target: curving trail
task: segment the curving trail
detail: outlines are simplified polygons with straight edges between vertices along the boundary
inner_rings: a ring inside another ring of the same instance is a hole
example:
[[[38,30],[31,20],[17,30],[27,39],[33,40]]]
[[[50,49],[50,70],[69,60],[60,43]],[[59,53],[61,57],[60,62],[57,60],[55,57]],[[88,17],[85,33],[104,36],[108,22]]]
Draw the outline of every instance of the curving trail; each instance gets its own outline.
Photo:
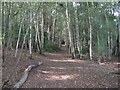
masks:
[[[116,75],[110,74],[107,72],[111,72],[115,71],[113,67],[107,66],[101,66],[93,62],[89,61],[75,59],[71,59],[69,54],[68,54],[64,52],[59,52],[61,53],[45,53],[46,57],[36,55],[35,59],[36,58],[44,63],[44,65],[37,68],[30,72],[30,74],[27,81],[26,81],[22,87],[23,88],[109,88],[117,88],[118,86],[118,76]]]

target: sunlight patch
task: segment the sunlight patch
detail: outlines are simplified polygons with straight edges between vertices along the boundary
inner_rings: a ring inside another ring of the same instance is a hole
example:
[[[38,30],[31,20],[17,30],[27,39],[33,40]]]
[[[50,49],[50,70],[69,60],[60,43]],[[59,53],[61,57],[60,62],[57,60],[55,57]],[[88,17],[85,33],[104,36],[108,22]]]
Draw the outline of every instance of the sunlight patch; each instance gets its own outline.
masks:
[[[68,68],[64,67],[49,67],[52,69],[58,69],[62,70],[67,69],[72,69],[70,68],[74,69],[72,68],[79,69],[83,69],[83,67],[66,67]]]
[[[51,67],[49,68],[56,69],[67,69],[64,67]]]
[[[42,71],[42,73],[47,73],[45,74],[51,73],[55,73],[51,71]]]
[[[58,62],[70,62],[77,63],[86,62],[82,60],[75,60],[69,59],[67,60],[51,60],[49,61]]]
[[[55,73],[52,71],[48,71],[42,70],[38,70],[38,71],[43,73],[46,74]]]
[[[44,79],[49,80],[67,80],[76,78],[76,77],[80,75],[76,74],[73,74],[75,75],[57,75],[49,76],[46,78]]]
[[[61,74],[62,72],[49,71],[39,70],[38,69],[38,73],[40,72],[41,75],[41,73],[44,74],[50,74],[57,73]],[[39,74],[38,75],[37,73],[37,77],[39,77]]]

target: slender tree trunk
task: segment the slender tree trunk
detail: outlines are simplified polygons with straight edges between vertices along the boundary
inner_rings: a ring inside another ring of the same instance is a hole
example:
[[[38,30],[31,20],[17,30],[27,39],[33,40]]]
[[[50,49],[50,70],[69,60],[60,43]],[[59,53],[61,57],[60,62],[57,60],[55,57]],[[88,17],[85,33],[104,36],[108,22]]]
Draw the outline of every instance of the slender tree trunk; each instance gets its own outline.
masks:
[[[17,67],[21,57],[23,50],[24,45],[26,40],[26,38],[28,34],[29,28],[32,24],[33,20],[34,20],[36,15],[37,15],[40,8],[40,5],[37,10],[35,15],[33,16],[35,17],[32,17],[31,21],[28,28],[27,27],[26,33],[23,40],[22,46],[20,52],[20,54],[16,63],[16,66],[14,67]]]
[[[7,45],[7,49],[10,49],[11,51],[12,47],[12,38],[11,33],[9,33],[9,36]],[[9,23],[9,32],[13,32],[12,31],[12,20],[10,20]]]
[[[2,22],[2,26],[3,26],[1,30],[3,29],[2,37],[4,37],[4,39],[2,41],[2,55],[1,53],[3,61],[2,63],[4,64],[5,60],[5,54],[4,56],[5,52],[5,42],[6,44],[5,40],[5,36],[6,34],[5,33],[6,29],[7,25],[6,27],[6,21],[5,23],[6,19],[5,14],[6,13],[4,9],[4,6],[5,2],[0,3],[2,4],[2,14],[1,14],[3,18],[4,19],[0,21],[4,21]],[[0,34],[1,34],[1,33],[0,32]]]
[[[6,25],[5,29],[5,31],[6,29],[8,33],[9,31],[9,23],[10,19],[11,7],[11,3],[5,3],[4,1],[4,4],[6,4],[8,11],[7,10],[8,13],[5,19],[5,27]],[[5,36],[5,41],[6,51],[8,48],[8,37]],[[5,10],[4,9],[4,11],[5,11]]]
[[[30,30],[30,35],[29,46],[30,54],[30,58],[32,58],[32,31],[31,33],[32,29],[32,24],[31,24],[29,28]],[[32,16],[32,12],[30,12],[30,23],[32,23]]]
[[[38,50],[35,50],[35,51],[39,50],[37,51],[40,52],[39,44],[37,43],[39,43],[38,39],[38,35],[39,27],[38,29],[39,25],[38,27],[38,21],[36,21],[35,22],[35,33],[36,31],[35,38],[35,47],[36,47],[38,48],[34,48]],[[38,20],[38,16],[37,15],[37,20]]]
[[[118,36],[116,32],[117,37],[116,35],[116,43],[114,44],[114,48],[115,52],[114,50],[115,54],[116,56],[118,52],[118,40],[119,36],[118,38],[119,34]]]
[[[90,32],[90,36],[89,47],[90,56],[90,60],[92,60],[92,28],[90,18],[89,16],[89,21],[90,27],[89,28]]]
[[[48,35],[48,41],[50,41],[50,16],[48,16],[49,21],[48,22],[48,31],[47,29]]]
[[[56,18],[54,18],[53,22],[53,26],[52,37],[52,41],[54,44],[55,36],[55,28]]]
[[[21,34],[22,26],[24,19],[25,18],[23,18],[20,25],[19,29],[19,33],[17,42],[16,46],[15,57],[17,56],[18,48],[19,43]]]
[[[120,16],[119,14],[118,22],[119,34],[119,53],[120,51]]]
[[[98,59],[97,61],[100,65],[101,61],[101,56],[99,51],[100,49],[100,35],[98,34],[100,34],[98,30],[97,33],[97,42],[98,48],[98,52],[97,56],[98,54]]]
[[[89,52],[90,60],[92,60],[92,27],[91,22],[91,18],[92,17],[88,16],[89,22],[89,39],[90,37],[89,44]],[[87,1],[88,11],[89,16],[90,14],[89,5]]]
[[[110,42],[110,34],[109,27],[109,23],[106,13],[104,12],[105,17],[108,30],[108,43],[107,41],[108,45],[108,58],[110,61],[111,57],[111,49],[110,45],[111,47]]]
[[[118,16],[118,26],[119,38],[119,54],[120,52],[120,3],[118,3],[118,5],[117,10],[119,15]]]
[[[12,30],[12,19],[11,15],[12,11],[12,3],[10,3],[9,6],[10,10],[9,8],[9,18],[8,16],[9,22],[8,24],[9,32],[13,31]],[[12,36],[11,35],[13,34],[9,33],[9,36],[7,44],[7,49],[12,49]]]
[[[69,38],[70,47],[72,56],[72,58],[75,58],[75,50],[73,44],[73,39],[71,30],[70,25],[70,18],[68,10],[68,3],[66,3],[66,11],[67,23],[68,30]]]
[[[38,40],[37,43],[38,41],[39,53],[42,54],[42,45],[40,37],[39,29],[39,25],[38,22],[36,23],[36,25],[37,23],[36,28],[37,40]],[[38,14],[37,16],[37,20],[38,20]]]
[[[2,33],[1,35],[2,31],[1,33],[2,27],[0,27],[0,78],[1,76],[0,81],[0,89],[2,90],[2,84],[3,86],[2,79],[2,67],[3,69],[2,64],[3,60],[2,59],[2,53],[3,55],[2,50],[2,39],[1,41]],[[0,25],[2,25],[2,17],[1,19],[2,15],[2,3],[4,2],[0,2]]]
[[[78,17],[77,13],[78,15],[77,11],[78,13],[77,6],[75,6],[75,17],[76,25],[75,23],[76,27],[76,33],[77,37],[76,35],[77,39],[77,47],[79,54],[80,58],[81,57],[80,48],[80,37],[78,25],[79,21],[78,23]]]
[[[68,49],[69,47],[69,39],[67,27],[63,28],[65,29],[66,37],[65,41],[65,45]]]
[[[59,42],[59,44],[58,42],[60,48],[61,46],[61,36],[62,32],[60,30],[59,35],[59,40],[58,38]]]
[[[111,51],[110,51],[112,54],[114,46],[113,41],[114,43],[113,38],[112,32],[110,32],[110,40],[111,44],[110,42],[111,46]]]
[[[43,9],[44,5],[43,6],[44,3],[42,1],[42,11],[41,15],[42,13],[41,17],[42,21],[41,19],[41,37],[42,49],[41,47],[42,51],[41,49],[43,55],[44,42],[44,17],[43,13],[44,13]]]
[[[48,31],[47,29],[48,35],[48,41],[50,41],[50,27],[48,23]]]

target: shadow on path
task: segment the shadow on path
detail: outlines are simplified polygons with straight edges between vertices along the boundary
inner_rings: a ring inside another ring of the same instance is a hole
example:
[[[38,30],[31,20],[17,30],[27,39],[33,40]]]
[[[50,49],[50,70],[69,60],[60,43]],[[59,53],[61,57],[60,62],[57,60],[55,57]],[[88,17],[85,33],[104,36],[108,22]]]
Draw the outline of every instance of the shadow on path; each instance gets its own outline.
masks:
[[[43,61],[44,65],[37,68],[32,71],[31,72],[28,79],[24,84],[22,87],[23,88],[109,88],[117,88],[118,86],[118,79],[117,75],[113,75],[108,73],[108,72],[112,72],[114,71],[113,68],[109,68],[105,66],[101,66],[93,62],[84,60],[75,59],[71,59],[69,54],[66,53],[66,50],[62,51],[64,52],[50,53],[46,53],[44,54],[48,57],[36,56],[37,60],[38,59],[42,61]]]

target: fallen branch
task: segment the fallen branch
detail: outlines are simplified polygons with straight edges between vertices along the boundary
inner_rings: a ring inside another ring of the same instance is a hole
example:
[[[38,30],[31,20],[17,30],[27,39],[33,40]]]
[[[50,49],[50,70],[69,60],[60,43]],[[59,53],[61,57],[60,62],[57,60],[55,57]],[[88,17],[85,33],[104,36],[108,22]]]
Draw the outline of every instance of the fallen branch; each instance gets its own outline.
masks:
[[[28,66],[28,67],[24,72],[24,74],[20,81],[16,84],[15,85],[13,88],[20,88],[27,79],[28,77],[28,75],[32,68],[38,67],[39,66],[43,64],[42,62],[38,62],[37,64]]]

